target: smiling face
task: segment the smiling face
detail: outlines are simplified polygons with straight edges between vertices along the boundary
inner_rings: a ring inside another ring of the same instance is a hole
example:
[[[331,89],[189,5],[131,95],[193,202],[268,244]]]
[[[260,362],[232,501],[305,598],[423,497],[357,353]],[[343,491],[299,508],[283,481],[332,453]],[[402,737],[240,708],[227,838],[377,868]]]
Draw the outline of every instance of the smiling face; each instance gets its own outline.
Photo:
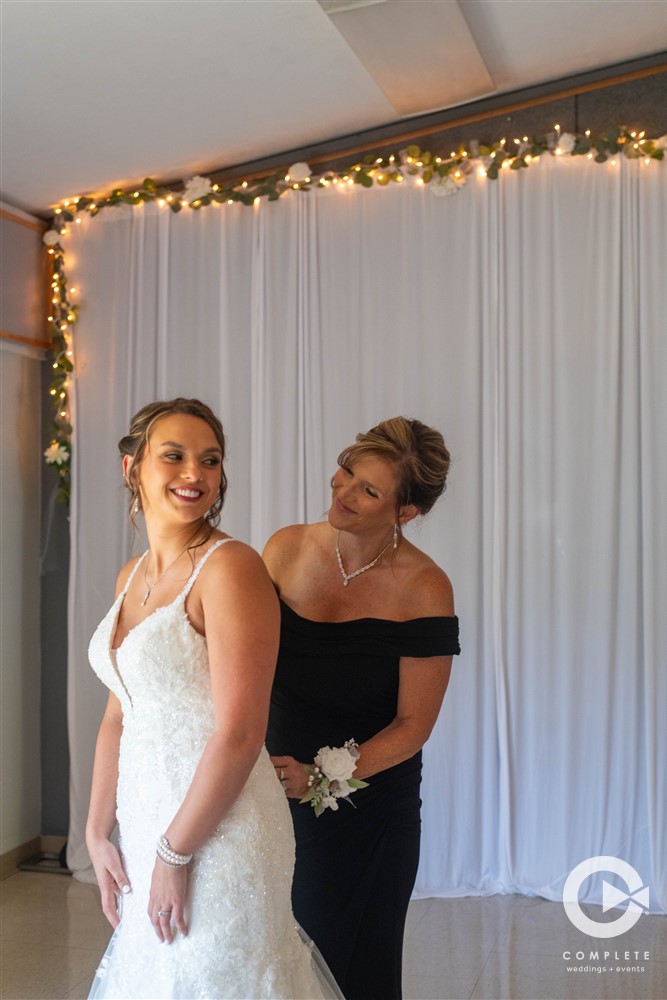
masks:
[[[202,518],[213,504],[220,491],[222,452],[214,431],[204,419],[187,414],[175,413],[159,418],[152,428],[145,453],[137,470],[142,508],[147,516],[175,518],[186,523]],[[127,456],[124,460],[124,472],[127,477],[133,460]]]
[[[379,531],[392,529],[397,519],[397,478],[393,465],[383,459],[372,456],[364,456],[352,464],[338,469],[332,480],[332,502],[328,515],[329,522],[338,530],[357,532],[368,530]],[[402,521],[410,518],[402,516]],[[408,513],[406,508],[402,514]]]

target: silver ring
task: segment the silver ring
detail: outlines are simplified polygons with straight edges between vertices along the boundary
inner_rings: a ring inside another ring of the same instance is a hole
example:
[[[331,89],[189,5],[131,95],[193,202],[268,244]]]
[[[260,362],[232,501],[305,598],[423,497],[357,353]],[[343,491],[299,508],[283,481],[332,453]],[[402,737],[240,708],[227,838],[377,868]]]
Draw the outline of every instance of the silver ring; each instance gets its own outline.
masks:
[[[159,910],[158,912],[158,916],[161,917],[167,916],[171,916],[172,911],[170,910]]]
[[[279,780],[282,782],[285,780],[285,776],[284,769],[280,768],[279,776]]]

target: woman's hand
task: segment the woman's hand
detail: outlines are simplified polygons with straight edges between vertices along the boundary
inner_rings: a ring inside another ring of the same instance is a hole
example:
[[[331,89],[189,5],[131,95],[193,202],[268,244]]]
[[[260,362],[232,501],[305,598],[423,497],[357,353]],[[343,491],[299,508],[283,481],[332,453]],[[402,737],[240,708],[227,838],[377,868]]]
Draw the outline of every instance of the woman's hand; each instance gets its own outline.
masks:
[[[187,936],[188,930],[184,912],[187,888],[188,866],[170,867],[156,857],[152,879],[149,899],[148,914],[159,940],[171,944],[176,930]]]
[[[277,775],[287,796],[300,799],[305,795],[308,788],[307,777],[302,764],[290,756],[272,756],[271,760]]]
[[[118,912],[117,901],[118,894],[128,894],[132,889],[124,870],[119,852],[113,844],[107,838],[92,843],[88,842],[88,847],[100,890],[103,912],[114,929],[118,926],[120,919]]]

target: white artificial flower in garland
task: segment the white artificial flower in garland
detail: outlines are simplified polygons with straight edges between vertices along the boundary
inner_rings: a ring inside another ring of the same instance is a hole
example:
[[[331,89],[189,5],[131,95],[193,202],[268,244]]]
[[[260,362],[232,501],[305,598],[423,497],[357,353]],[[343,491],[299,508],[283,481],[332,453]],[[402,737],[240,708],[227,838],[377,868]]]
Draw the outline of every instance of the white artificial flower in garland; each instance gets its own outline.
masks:
[[[570,154],[572,153],[576,144],[576,136],[567,132],[563,132],[560,137],[557,148],[561,153]]]
[[[440,197],[444,197],[458,193],[460,189],[465,183],[465,181],[458,182],[449,174],[443,177],[436,177],[431,181],[429,186],[433,194]]]
[[[60,238],[60,233],[54,229],[50,229],[43,234],[43,241],[45,245],[51,247],[55,245],[59,242]]]
[[[290,182],[299,183],[305,182],[311,178],[311,169],[308,163],[300,161],[293,164],[288,171],[288,177]]]
[[[212,192],[212,184],[209,178],[203,177],[199,175],[193,175],[185,184],[183,195],[183,199],[190,204],[195,201],[200,200]]]
[[[54,440],[44,452],[44,457],[47,463],[47,464],[60,466],[69,459],[69,452],[64,445]]]

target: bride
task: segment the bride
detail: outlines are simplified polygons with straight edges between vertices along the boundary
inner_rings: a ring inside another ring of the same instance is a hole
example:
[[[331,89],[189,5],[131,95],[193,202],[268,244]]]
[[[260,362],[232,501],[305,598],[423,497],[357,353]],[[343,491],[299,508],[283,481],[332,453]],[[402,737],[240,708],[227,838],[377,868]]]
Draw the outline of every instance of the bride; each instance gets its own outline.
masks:
[[[288,805],[263,744],[278,643],[279,605],[268,575],[255,551],[216,529],[227,485],[224,469],[225,442],[221,423],[204,403],[181,398],[148,405],[138,412],[120,446],[132,522],[143,511],[150,547],[145,554],[130,561],[119,573],[115,602],[93,636],[89,651],[91,665],[111,693],[98,736],[86,839],[100,888],[103,910],[115,931],[92,985],[91,997],[140,998],[317,998],[341,996],[323,963],[294,921],[290,901],[295,842]],[[120,829],[120,851],[109,839],[117,821]]]

